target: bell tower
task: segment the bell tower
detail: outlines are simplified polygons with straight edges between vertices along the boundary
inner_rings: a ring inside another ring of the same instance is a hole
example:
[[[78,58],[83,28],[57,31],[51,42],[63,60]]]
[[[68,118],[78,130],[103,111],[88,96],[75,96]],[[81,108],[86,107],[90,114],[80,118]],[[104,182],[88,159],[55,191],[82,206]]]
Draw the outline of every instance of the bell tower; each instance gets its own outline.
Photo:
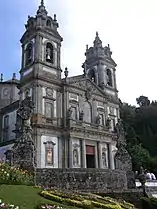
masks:
[[[88,44],[86,47],[86,51],[85,53],[86,59],[84,64],[85,68],[85,73],[87,77],[88,77],[102,89],[112,95],[116,93],[117,92],[116,81],[116,75],[115,73],[116,69],[115,69],[117,65],[116,64],[112,58],[112,53],[109,45],[104,47],[103,47],[101,39],[100,40],[98,32],[96,32],[96,36],[92,47],[88,48]]]
[[[54,14],[54,17],[48,16],[48,13],[44,5],[44,1],[42,0],[37,11],[35,17],[28,16],[28,20],[25,26],[25,31],[20,41],[22,45],[22,58],[20,74],[21,94],[25,88],[30,88],[35,82],[39,84],[42,81],[46,82],[57,83],[61,82],[61,69],[60,65],[61,43],[63,40],[58,31],[59,26],[56,18],[56,14]]]

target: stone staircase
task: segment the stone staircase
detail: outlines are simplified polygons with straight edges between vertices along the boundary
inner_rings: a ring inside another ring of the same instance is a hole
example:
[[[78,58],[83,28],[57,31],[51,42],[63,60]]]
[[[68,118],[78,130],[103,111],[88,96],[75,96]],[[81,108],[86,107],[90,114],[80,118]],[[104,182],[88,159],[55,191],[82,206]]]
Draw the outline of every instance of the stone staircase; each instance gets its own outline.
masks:
[[[156,197],[157,199],[157,180],[147,180],[145,184],[146,188],[146,192],[149,197]],[[139,180],[136,180],[136,187],[137,187],[141,186],[141,182],[140,184]]]

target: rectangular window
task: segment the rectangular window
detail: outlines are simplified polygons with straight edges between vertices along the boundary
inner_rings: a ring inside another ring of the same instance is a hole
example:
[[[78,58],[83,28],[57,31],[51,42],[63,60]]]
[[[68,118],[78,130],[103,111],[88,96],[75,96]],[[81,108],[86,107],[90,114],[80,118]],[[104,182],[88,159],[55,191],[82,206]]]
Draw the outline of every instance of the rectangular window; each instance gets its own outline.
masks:
[[[53,103],[47,102],[45,104],[45,117],[48,118],[52,118],[53,116]]]

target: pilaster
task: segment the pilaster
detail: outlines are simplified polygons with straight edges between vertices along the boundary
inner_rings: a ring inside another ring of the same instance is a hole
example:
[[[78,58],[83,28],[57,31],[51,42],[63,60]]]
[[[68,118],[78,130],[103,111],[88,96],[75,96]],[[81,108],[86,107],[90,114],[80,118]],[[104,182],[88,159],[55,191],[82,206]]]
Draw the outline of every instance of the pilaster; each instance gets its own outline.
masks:
[[[85,168],[86,168],[86,148],[85,139],[83,139],[81,143],[81,149],[82,147],[81,152],[81,159],[82,163],[81,164],[82,166],[80,167]]]
[[[102,156],[101,147],[101,143],[99,142],[97,143],[98,149],[98,168],[102,169]]]
[[[72,140],[73,139],[69,138],[69,156],[68,160],[69,168],[72,168],[73,166],[73,157],[72,155],[73,151],[72,144]]]
[[[114,162],[114,157],[112,151],[112,145],[110,142],[109,147],[109,163],[110,169],[115,169]]]

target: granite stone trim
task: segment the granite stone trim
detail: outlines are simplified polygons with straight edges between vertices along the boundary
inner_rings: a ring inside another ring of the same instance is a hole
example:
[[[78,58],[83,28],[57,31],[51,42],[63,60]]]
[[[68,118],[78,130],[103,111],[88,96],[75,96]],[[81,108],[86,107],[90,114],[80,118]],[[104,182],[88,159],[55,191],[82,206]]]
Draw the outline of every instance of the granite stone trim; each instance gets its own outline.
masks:
[[[51,187],[55,187],[61,189],[65,189],[81,191],[92,192],[105,192],[113,190],[123,190],[127,189],[127,177],[125,172],[123,171],[118,170],[100,169],[95,169],[75,168],[69,169],[71,168],[65,169],[43,169],[37,168],[36,171],[36,183],[39,185]]]

